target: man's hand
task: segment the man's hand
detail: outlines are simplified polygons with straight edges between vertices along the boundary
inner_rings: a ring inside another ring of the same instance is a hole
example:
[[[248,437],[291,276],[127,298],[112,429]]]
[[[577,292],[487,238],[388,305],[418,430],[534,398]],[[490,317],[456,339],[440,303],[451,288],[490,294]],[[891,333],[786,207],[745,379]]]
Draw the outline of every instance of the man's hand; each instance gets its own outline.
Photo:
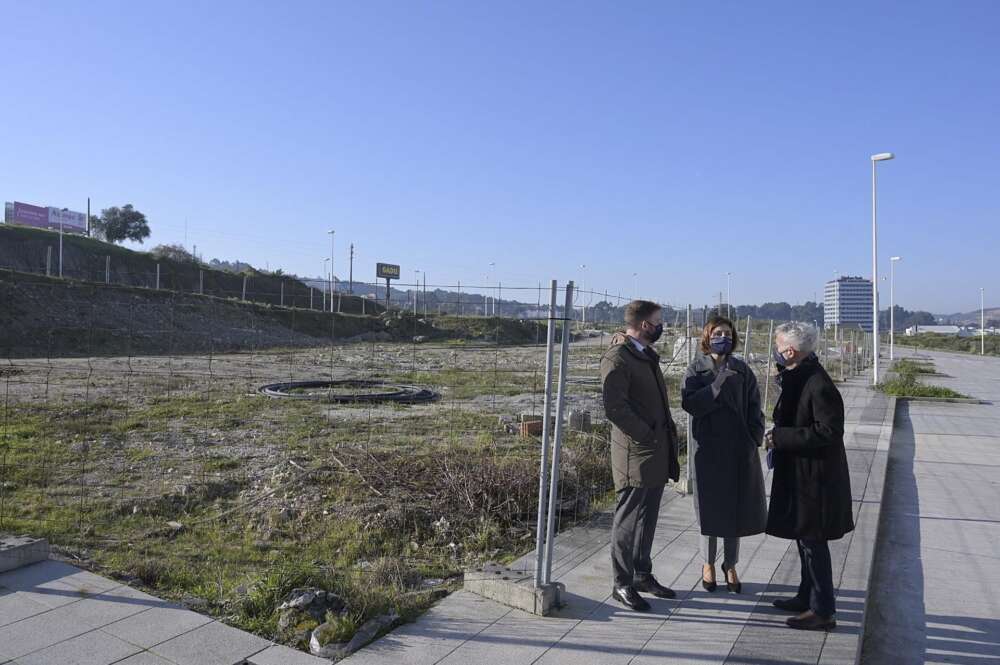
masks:
[[[718,397],[721,391],[722,386],[727,379],[738,373],[725,367],[722,367],[716,375],[711,385],[712,392],[714,397]]]

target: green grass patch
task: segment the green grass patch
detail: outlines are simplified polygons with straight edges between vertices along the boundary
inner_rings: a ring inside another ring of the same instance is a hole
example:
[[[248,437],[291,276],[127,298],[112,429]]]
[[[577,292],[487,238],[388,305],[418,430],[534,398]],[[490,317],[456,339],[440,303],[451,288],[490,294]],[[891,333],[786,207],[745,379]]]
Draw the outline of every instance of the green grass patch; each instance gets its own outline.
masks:
[[[918,361],[903,359],[895,363],[892,368],[889,379],[879,384],[879,389],[889,395],[900,397],[964,398],[968,397],[949,388],[940,386],[928,385],[918,378],[922,375],[931,375],[936,374],[933,363],[926,361]]]

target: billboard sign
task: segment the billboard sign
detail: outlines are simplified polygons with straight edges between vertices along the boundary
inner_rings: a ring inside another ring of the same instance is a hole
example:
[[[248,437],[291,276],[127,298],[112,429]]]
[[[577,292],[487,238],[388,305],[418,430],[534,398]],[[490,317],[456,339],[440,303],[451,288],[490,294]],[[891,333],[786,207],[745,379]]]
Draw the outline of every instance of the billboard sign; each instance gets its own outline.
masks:
[[[399,279],[401,274],[401,270],[399,265],[383,263],[377,263],[377,278],[392,279]]]
[[[84,213],[51,207],[48,207],[48,216],[49,228],[58,229],[61,224],[64,231],[70,231],[74,232],[85,233],[87,229],[86,215]]]
[[[74,211],[52,207],[42,207],[15,201],[14,203],[6,202],[5,207],[5,223],[53,230],[57,230],[61,227],[64,232],[87,233],[87,225],[86,214]]]
[[[48,228],[48,209],[43,207],[37,206],[15,201],[12,206],[12,213],[10,223],[41,228]]]

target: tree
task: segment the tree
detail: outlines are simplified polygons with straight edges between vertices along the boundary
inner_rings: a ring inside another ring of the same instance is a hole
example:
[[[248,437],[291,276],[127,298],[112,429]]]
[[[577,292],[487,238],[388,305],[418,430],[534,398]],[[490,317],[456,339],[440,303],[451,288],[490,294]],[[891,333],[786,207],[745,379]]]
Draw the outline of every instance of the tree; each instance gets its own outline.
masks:
[[[129,203],[120,208],[114,207],[102,210],[101,217],[93,222],[94,231],[100,237],[107,241],[116,243],[127,239],[142,243],[143,239],[150,235],[150,229],[144,214],[137,210]]]
[[[182,246],[177,244],[165,244],[154,247],[151,253],[156,258],[176,261],[181,262],[188,262],[192,263],[196,262],[195,257]]]

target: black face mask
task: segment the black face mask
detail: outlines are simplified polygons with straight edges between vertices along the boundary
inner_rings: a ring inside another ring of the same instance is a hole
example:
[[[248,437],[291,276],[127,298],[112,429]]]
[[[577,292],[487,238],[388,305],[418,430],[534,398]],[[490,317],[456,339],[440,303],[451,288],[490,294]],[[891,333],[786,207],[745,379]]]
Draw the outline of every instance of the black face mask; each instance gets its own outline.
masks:
[[[650,344],[654,343],[661,337],[663,330],[663,324],[661,323],[656,325],[651,333],[649,333],[650,339]]]

